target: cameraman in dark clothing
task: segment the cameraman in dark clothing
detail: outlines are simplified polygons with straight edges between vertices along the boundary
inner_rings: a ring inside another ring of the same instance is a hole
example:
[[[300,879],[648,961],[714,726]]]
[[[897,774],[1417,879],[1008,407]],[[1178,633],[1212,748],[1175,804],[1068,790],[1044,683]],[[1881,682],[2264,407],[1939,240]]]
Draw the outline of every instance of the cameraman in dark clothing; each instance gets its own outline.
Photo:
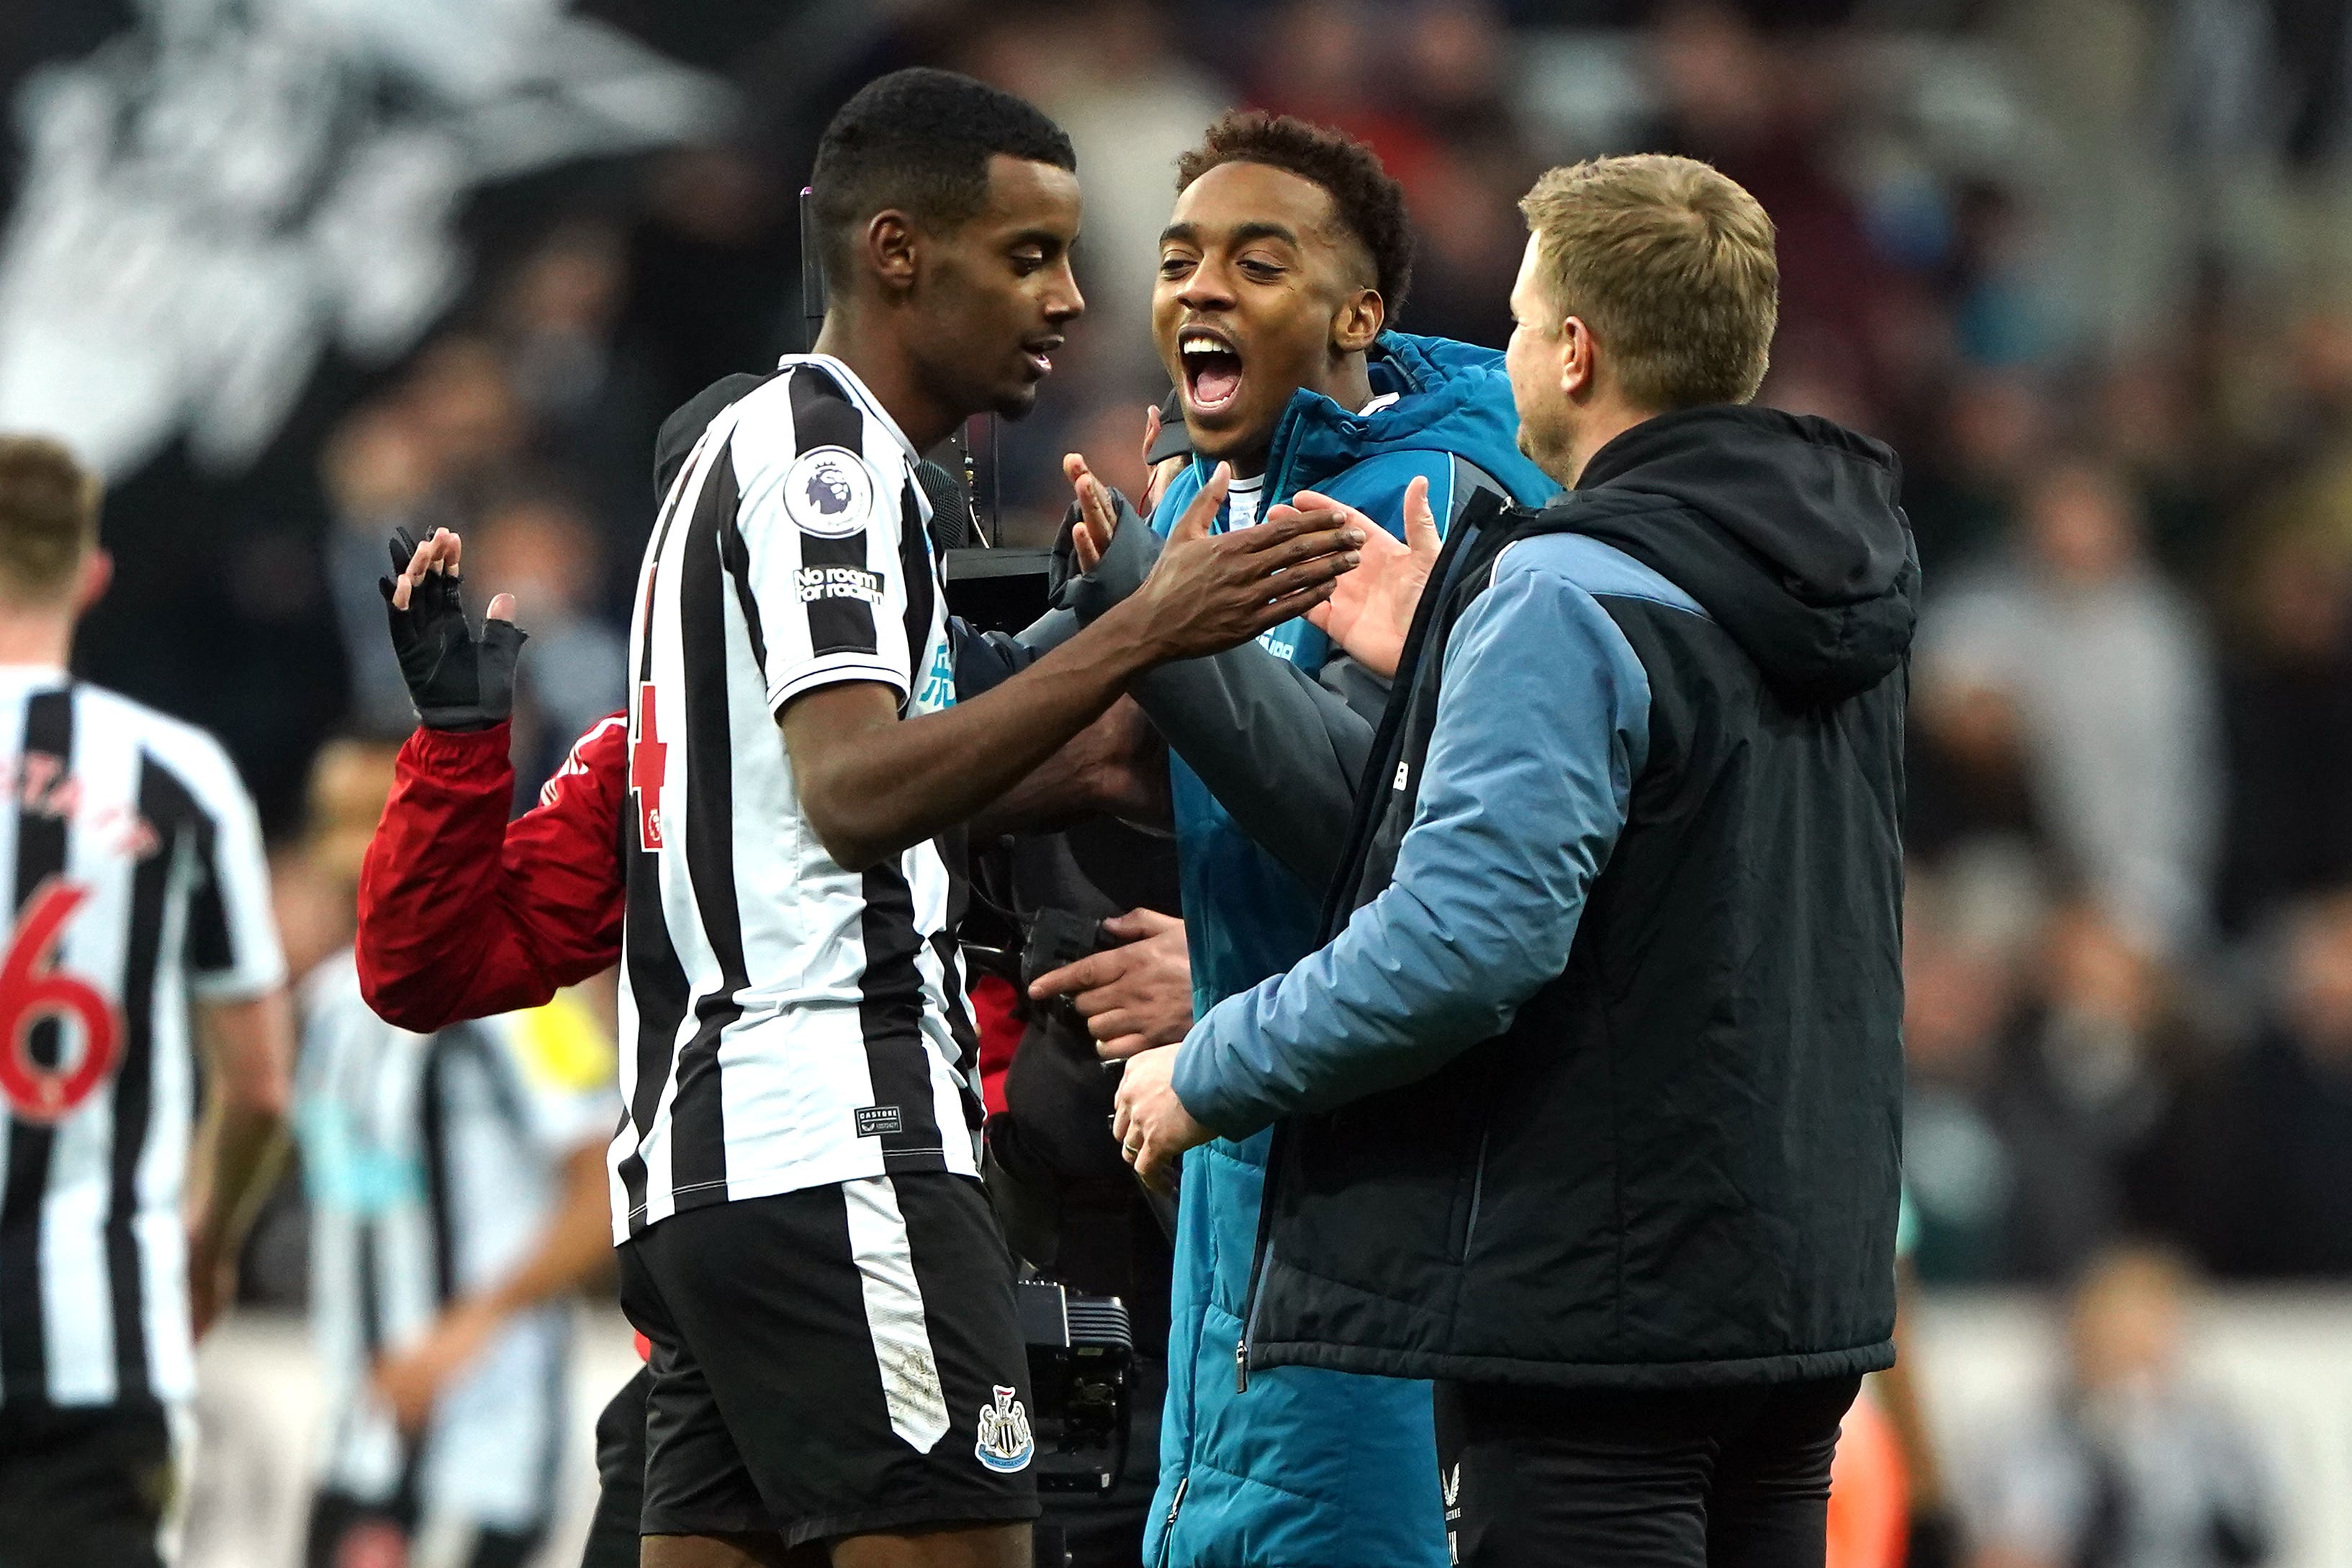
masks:
[[[1888,449],[1826,422],[1743,406],[1762,378],[1778,306],[1772,226],[1747,192],[1700,163],[1647,155],[1553,170],[1523,203],[1533,235],[1516,289],[1509,363],[1524,450],[1573,490],[1542,512],[1482,508],[1457,522],[1413,618],[1316,954],[1206,1015],[1181,1045],[1131,1058],[1118,1100],[1121,1141],[1147,1175],[1204,1138],[1276,1127],[1238,1374],[1286,1363],[1439,1380],[1452,1425],[1442,1454],[1458,1563],[1790,1568],[1822,1562],[1829,1469],[1840,1420],[1864,1373],[1891,1365],[1899,1149],[1902,723],[1918,574]]]
[[[1065,1287],[1076,1312],[1086,1298],[1117,1298],[1126,1310],[1132,1347],[1123,1379],[1124,1428],[1108,1413],[1055,1429],[1060,1441],[1041,1445],[1039,1479],[1045,1512],[1034,1529],[1036,1563],[1071,1568],[1134,1568],[1157,1479],[1172,1248],[1165,1217],[1121,1161],[1106,1127],[1117,1080],[1106,1075],[1086,1015],[1056,992],[1035,997],[1032,983],[1076,973],[1075,990],[1098,975],[1130,976],[1120,988],[1156,1038],[1179,1038],[1192,1014],[1183,974],[1145,976],[1135,963],[1145,931],[1166,924],[1181,939],[1173,840],[1098,816],[1056,833],[1030,833],[973,845],[973,904],[962,927],[989,1103],[985,1167],[990,1195],[1013,1252],[1037,1277]],[[1039,1392],[1040,1416],[1060,1414]]]

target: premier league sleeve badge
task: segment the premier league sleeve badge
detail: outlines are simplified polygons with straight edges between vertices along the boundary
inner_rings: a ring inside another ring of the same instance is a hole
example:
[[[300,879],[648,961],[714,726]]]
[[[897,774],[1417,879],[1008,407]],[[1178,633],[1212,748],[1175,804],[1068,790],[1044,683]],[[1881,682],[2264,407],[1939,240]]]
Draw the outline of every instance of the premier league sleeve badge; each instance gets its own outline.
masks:
[[[784,476],[780,493],[786,513],[803,532],[824,538],[845,538],[868,527],[875,505],[874,477],[862,458],[838,446],[815,447],[797,458]]]

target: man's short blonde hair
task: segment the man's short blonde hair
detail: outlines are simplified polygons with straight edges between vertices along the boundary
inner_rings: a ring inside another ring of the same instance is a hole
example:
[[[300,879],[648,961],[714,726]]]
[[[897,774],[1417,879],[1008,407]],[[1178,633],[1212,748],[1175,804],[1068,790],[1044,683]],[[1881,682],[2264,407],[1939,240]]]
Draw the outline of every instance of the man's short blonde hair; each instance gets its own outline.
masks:
[[[1631,402],[1654,411],[1750,399],[1764,378],[1777,319],[1779,279],[1773,225],[1759,203],[1742,187],[1705,163],[1669,154],[1645,154],[1596,159],[1549,170],[1519,204],[1538,250],[1538,280],[1558,320],[1580,317],[1604,346],[1620,386]]]
[[[0,435],[0,597],[19,602],[52,600],[68,592],[85,555],[96,546],[101,485],[97,476],[80,466],[64,445],[46,437]]]

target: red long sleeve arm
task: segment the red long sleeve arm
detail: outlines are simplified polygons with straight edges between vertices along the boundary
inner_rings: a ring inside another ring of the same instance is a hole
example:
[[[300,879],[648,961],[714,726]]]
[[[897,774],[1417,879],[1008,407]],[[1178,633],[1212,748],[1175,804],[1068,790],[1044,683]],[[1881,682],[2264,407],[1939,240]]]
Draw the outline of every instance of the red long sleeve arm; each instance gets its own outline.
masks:
[[[625,717],[616,713],[583,733],[531,811],[509,823],[513,781],[507,725],[468,733],[417,730],[401,750],[394,788],[362,863],[356,956],[362,990],[370,1005],[389,1023],[418,1032],[544,1003],[559,989],[599,973],[619,959],[624,903],[618,827],[626,788]]]

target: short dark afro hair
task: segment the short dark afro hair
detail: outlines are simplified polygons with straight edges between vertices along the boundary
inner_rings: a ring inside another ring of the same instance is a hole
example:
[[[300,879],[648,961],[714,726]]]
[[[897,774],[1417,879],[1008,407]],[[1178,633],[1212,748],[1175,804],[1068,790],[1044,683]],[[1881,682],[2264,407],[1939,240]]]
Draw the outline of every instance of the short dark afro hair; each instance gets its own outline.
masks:
[[[1254,163],[1283,170],[1319,186],[1331,196],[1339,223],[1363,245],[1373,263],[1376,286],[1391,322],[1402,310],[1411,282],[1413,242],[1402,189],[1369,146],[1344,132],[1292,117],[1248,110],[1228,112],[1211,124],[1200,146],[1179,156],[1177,189],[1180,194],[1210,170],[1230,163]]]
[[[819,143],[811,181],[827,267],[839,278],[849,263],[853,231],[879,210],[899,207],[920,224],[949,229],[976,215],[986,203],[989,159],[1000,153],[1075,172],[1077,160],[1066,132],[1027,100],[961,74],[916,67],[880,77],[856,93],[834,118]]]

